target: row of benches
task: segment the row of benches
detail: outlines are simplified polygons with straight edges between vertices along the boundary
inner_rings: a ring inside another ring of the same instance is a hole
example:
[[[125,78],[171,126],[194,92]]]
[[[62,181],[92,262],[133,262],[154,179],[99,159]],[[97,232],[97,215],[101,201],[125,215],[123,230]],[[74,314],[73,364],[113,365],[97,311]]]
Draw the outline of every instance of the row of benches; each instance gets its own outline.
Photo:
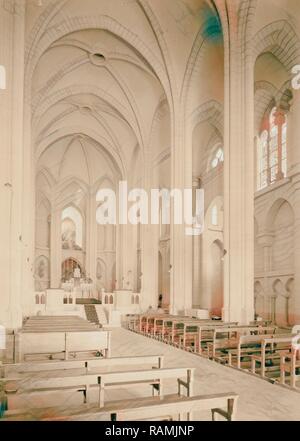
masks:
[[[6,411],[2,421],[15,420],[132,420],[155,418],[178,419],[192,420],[194,412],[211,409],[213,421],[219,416],[231,421],[236,418],[237,395],[233,393],[197,396],[193,396],[194,368],[181,367],[175,368],[163,368],[163,355],[151,356],[107,358],[77,361],[58,361],[22,363],[2,366],[0,383],[5,393],[5,405]],[[145,385],[150,385],[152,390],[152,397],[137,397],[120,401],[107,401],[105,392],[110,389],[131,388],[139,388]],[[177,393],[166,395],[164,389],[164,385],[167,380],[173,382],[167,386],[174,389],[174,379],[176,383]],[[83,397],[82,403],[72,405],[70,398],[79,392]],[[56,406],[48,404],[54,401]],[[136,367],[143,366],[142,370]],[[149,368],[145,369],[148,364]]]
[[[185,317],[149,313],[134,317],[128,321],[128,329],[149,336],[189,351],[206,356],[212,359],[241,369],[243,368],[258,374],[265,378],[270,373],[274,377],[278,376],[282,384],[286,384],[287,374],[289,374],[290,386],[295,387],[300,368],[299,353],[298,346],[294,344],[297,336],[290,334],[279,334],[276,326],[261,322],[253,323],[249,326],[239,326],[235,323],[226,323],[207,320],[192,319]]]

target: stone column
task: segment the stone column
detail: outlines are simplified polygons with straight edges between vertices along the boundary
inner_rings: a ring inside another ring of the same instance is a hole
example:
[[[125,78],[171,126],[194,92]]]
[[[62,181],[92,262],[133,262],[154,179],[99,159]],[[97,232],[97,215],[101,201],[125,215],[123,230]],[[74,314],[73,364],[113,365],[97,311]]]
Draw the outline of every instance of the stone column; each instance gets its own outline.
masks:
[[[2,246],[0,262],[1,273],[0,314],[0,322],[8,328],[16,328],[22,325],[22,259],[24,251],[27,245],[22,236],[23,216],[23,195],[26,190],[23,184],[23,108],[24,86],[24,42],[25,20],[25,5],[23,0],[1,2],[0,7],[0,64],[4,66],[6,71],[6,90],[0,90],[0,126],[1,138],[0,161],[0,205],[1,209],[0,222],[0,239]]]
[[[247,323],[254,319],[254,198],[253,192],[254,186],[254,156],[253,151],[254,129],[254,61],[252,57],[252,49],[238,22],[238,6],[235,2],[227,1],[223,25],[227,27],[225,42],[225,84],[224,117],[224,246],[226,253],[224,260],[224,298],[223,319],[243,323]]]
[[[159,292],[158,291],[158,261],[159,239],[159,225],[151,225],[151,214],[149,209],[149,220],[148,225],[141,225],[141,242],[141,274],[142,272],[141,281],[141,308],[146,309],[150,306],[155,309],[157,306]],[[150,200],[151,193],[151,188],[158,189],[157,180],[157,176],[154,176],[153,171],[151,168],[151,156],[149,151],[145,152],[144,170],[143,187],[148,194],[148,200]]]
[[[287,134],[288,154],[287,158],[288,164],[288,176],[291,177],[296,174],[300,172],[300,123],[299,125],[300,117],[300,91],[293,90],[293,98],[288,115],[287,128]]]
[[[193,297],[192,306],[200,306],[201,294],[201,245],[202,235],[198,236],[193,236],[192,240],[193,244]],[[200,178],[193,178],[193,207],[195,207],[196,190],[200,188]]]
[[[300,296],[299,292],[300,288],[300,173],[296,173],[292,179],[294,191],[294,202],[293,206],[294,212],[294,269],[295,287],[292,299],[290,301],[290,305],[292,314],[290,314],[291,320],[291,325],[300,324]]]
[[[291,325],[300,323],[300,297],[299,293],[300,287],[300,122],[300,90],[293,90],[293,98],[288,115],[287,128],[287,136],[288,154],[287,158],[288,164],[288,177],[291,179],[294,191],[293,193],[294,227],[294,263],[295,285],[294,293],[289,302],[290,310],[294,312],[290,316]]]
[[[170,262],[171,266],[170,275],[170,313],[183,313],[185,309],[190,309],[192,306],[192,282],[193,272],[192,268],[193,262],[192,236],[186,235],[186,226],[184,222],[184,214],[182,211],[182,224],[178,225],[174,223],[174,205],[171,201],[171,230],[170,234],[171,242]],[[184,189],[192,189],[192,142],[189,142],[188,127],[184,117],[184,109],[179,99],[176,104],[172,118],[172,125],[171,129],[172,137],[171,162],[171,190],[176,189],[182,191],[182,198],[184,201]]]

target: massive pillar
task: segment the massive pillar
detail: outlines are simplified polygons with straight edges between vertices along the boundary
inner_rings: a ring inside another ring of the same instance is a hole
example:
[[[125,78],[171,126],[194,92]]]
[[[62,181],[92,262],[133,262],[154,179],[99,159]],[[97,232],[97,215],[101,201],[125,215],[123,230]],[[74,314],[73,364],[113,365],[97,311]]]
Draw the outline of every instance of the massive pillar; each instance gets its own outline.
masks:
[[[1,2],[0,9],[0,63],[6,69],[6,90],[0,90],[0,129],[1,137],[0,160],[0,205],[1,209],[0,220],[0,231],[1,253],[0,262],[1,274],[0,278],[1,282],[0,297],[1,301],[0,310],[0,322],[8,328],[18,328],[22,323],[22,310],[21,306],[22,284],[22,258],[26,245],[22,236],[22,224],[23,214],[22,209],[23,195],[26,190],[23,185],[23,107],[24,85],[24,52],[25,6],[23,0]]]
[[[174,222],[174,204],[171,204],[172,209],[171,220],[171,248],[170,289],[170,310],[174,313],[182,313],[184,310],[192,307],[192,236],[186,235],[186,226],[184,222],[184,213],[182,212],[183,221],[181,225]],[[185,130],[185,123],[183,107],[180,102],[175,107],[173,117],[171,163],[171,189],[181,190],[183,199],[184,188],[192,190],[192,143],[188,139],[188,135]]]
[[[201,295],[201,254],[200,256],[201,251],[201,247],[202,235],[198,236],[193,236],[192,240],[193,242],[193,301],[192,303],[194,307],[200,307]],[[200,178],[193,178],[193,204],[195,208],[196,202],[196,192],[200,187]]]
[[[158,257],[159,241],[159,225],[152,225],[151,220],[151,210],[149,210],[148,225],[141,225],[141,235],[140,239],[141,253],[141,272],[140,276],[141,290],[141,306],[144,310],[150,307],[155,308],[157,307],[159,291],[158,290],[158,269],[159,261]],[[157,188],[157,176],[154,176],[151,167],[151,156],[149,151],[145,152],[144,168],[143,187],[148,195],[149,206],[151,209],[151,188]]]
[[[299,293],[300,285],[300,123],[300,91],[293,90],[293,100],[288,117],[288,132],[287,137],[289,157],[288,158],[288,175],[291,179],[294,190],[293,192],[294,226],[294,263],[295,285],[293,296],[290,302],[290,310],[294,312],[290,314],[290,320],[291,324],[300,324],[300,297]]]
[[[253,291],[254,275],[254,138],[254,83],[253,79],[254,65],[251,48],[246,37],[247,27],[244,31],[239,24],[238,5],[230,1],[226,1],[227,7],[223,17],[223,24],[225,32],[225,91],[224,152],[225,156],[224,167],[224,247],[225,251],[224,264],[224,298],[223,319],[243,323],[247,323],[254,319],[254,295]]]
[[[296,324],[300,324],[300,296],[299,292],[300,284],[300,174],[298,174],[293,177],[294,191],[294,255],[294,267],[295,283],[295,287],[292,294],[293,296],[290,302],[290,324],[294,325]]]

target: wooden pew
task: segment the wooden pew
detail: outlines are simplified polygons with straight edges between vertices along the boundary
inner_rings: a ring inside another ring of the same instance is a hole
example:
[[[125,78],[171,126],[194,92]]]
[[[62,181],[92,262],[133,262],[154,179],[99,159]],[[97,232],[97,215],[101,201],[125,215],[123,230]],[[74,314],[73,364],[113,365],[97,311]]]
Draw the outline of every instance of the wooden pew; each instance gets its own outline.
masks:
[[[288,334],[283,334],[281,335],[276,335],[263,338],[261,344],[261,349],[260,354],[252,355],[252,362],[251,367],[252,373],[256,373],[256,364],[259,363],[261,367],[261,376],[264,377],[266,376],[266,360],[276,361],[274,360],[280,361],[282,351],[286,352],[291,346],[292,341],[295,336]]]
[[[144,356],[119,357],[79,360],[56,361],[42,362],[36,362],[32,363],[30,362],[15,364],[7,364],[0,366],[0,378],[7,379],[11,377],[15,379],[17,375],[38,372],[66,370],[78,370],[82,369],[85,373],[99,369],[110,368],[117,366],[151,365],[155,368],[159,369],[163,367],[163,361],[164,357],[161,355],[146,355]]]
[[[187,343],[193,342],[193,347],[195,348],[195,352],[201,353],[201,346],[197,347],[202,334],[201,335],[201,330],[208,329],[206,330],[213,329],[217,327],[224,326],[224,323],[211,320],[202,320],[185,317],[183,318],[168,317],[167,319],[157,318],[154,325],[154,332],[157,334],[162,334],[164,340],[171,344],[181,347],[185,349],[187,347]],[[226,326],[236,326],[236,322],[226,324]],[[156,322],[160,322],[163,324],[159,327]]]
[[[131,421],[150,420],[161,421],[167,419],[174,421],[193,421],[192,414],[206,410],[211,410],[213,420],[217,420],[218,414],[230,422],[236,420],[237,406],[238,395],[232,392],[209,395],[203,395],[192,397],[182,397],[171,395],[166,396],[163,398],[158,397],[148,398],[138,398],[107,403],[100,410],[98,406],[92,405],[84,405],[70,408],[60,407],[40,409],[33,409],[30,413],[25,411],[7,411],[2,421],[22,421],[26,420],[43,421]]]
[[[248,326],[234,326],[225,328],[221,327],[215,328],[212,341],[207,344],[208,352],[208,357],[212,359],[217,359],[217,351],[219,355],[222,351],[232,349],[237,349],[239,335],[261,335],[265,334],[272,335],[274,334],[277,328],[276,326],[272,327]]]
[[[250,362],[251,364],[254,356],[261,354],[261,347],[262,343],[266,337],[272,337],[272,335],[267,336],[258,334],[260,335],[238,335],[237,346],[235,349],[228,349],[228,363],[230,366],[234,366],[233,360],[236,360],[236,364],[237,368],[241,369],[241,365],[242,359],[247,357],[251,360]]]
[[[215,330],[226,327],[227,328],[237,327],[237,322],[226,322],[228,323],[218,322],[215,321],[211,323],[200,324],[202,325],[198,327],[198,339],[197,341],[198,343],[196,352],[200,354],[204,354],[204,350],[208,351],[207,345],[208,343],[213,341],[214,334]]]
[[[238,322],[230,322],[226,323],[212,320],[202,320],[194,318],[167,315],[160,315],[154,316],[148,316],[147,321],[148,325],[145,325],[143,329],[146,329],[143,333],[147,335],[146,331],[148,328],[148,333],[153,337],[173,345],[184,349],[188,349],[194,352],[201,354],[202,352],[202,344],[213,339],[213,332],[215,328],[224,327],[236,327]]]
[[[285,353],[281,354],[280,367],[280,380],[281,384],[286,384],[286,373],[288,372],[290,375],[290,383],[291,387],[296,388],[296,382],[298,376],[300,379],[300,348],[292,347],[290,353]]]
[[[183,316],[177,316],[165,314],[151,313],[146,314],[142,314],[130,324],[129,328],[148,336],[164,341],[175,346],[201,354],[202,352],[202,344],[208,341],[212,341],[213,337],[213,330],[218,327],[236,327],[238,322],[230,322],[226,323],[209,319],[202,320],[200,319]],[[258,324],[255,328],[259,326]]]
[[[99,374],[93,374],[65,376],[39,377],[37,374],[35,377],[13,382],[2,380],[7,393],[8,409],[12,406],[17,406],[42,407],[41,398],[52,395],[58,392],[82,392],[84,397],[84,402],[88,403],[90,399],[90,388],[97,388],[98,392],[98,402],[100,407],[104,407],[104,392],[108,389],[118,389],[121,387],[128,387],[146,385],[152,386],[152,395],[156,390],[160,397],[164,397],[163,388],[163,380],[170,379],[177,379],[179,395],[183,386],[185,388],[187,396],[192,396],[193,392],[194,368],[163,368],[157,369],[128,371],[106,372]]]
[[[19,348],[19,361],[24,361],[29,358],[50,358],[54,356],[67,360],[72,353],[73,356],[82,353],[93,352],[98,353],[105,357],[109,357],[110,351],[110,331],[106,331],[94,330],[96,331],[78,332],[53,332],[49,333],[33,332],[21,332],[18,334]]]

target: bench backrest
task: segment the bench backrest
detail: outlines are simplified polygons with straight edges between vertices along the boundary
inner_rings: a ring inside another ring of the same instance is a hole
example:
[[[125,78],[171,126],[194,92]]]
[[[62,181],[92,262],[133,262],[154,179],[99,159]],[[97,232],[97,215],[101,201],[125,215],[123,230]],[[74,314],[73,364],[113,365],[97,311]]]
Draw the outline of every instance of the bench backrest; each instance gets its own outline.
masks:
[[[295,335],[276,335],[274,336],[264,336],[262,342],[264,346],[271,344],[275,344],[284,343],[291,344]]]
[[[20,382],[20,383],[17,387],[19,386],[19,390],[25,392],[29,390],[41,389],[56,389],[70,387],[104,385],[108,383],[135,383],[139,381],[151,381],[175,378],[187,377],[187,381],[191,381],[194,373],[194,368],[164,368],[162,369],[158,369],[131,371],[122,371],[97,374],[91,374],[72,376],[45,378],[34,378],[29,381]]]
[[[246,326],[239,326],[235,327],[219,327],[214,330],[214,340],[217,340],[218,338],[222,338],[222,334],[231,334],[235,333],[237,335],[236,336],[244,334],[244,335],[248,334],[248,335],[252,333],[253,332],[258,332],[263,335],[263,334],[267,334],[269,335],[273,334],[276,330],[276,327],[260,327],[254,326],[256,327]]]
[[[21,362],[25,358],[26,354],[36,354],[48,352],[50,353],[59,352],[65,352],[66,354],[69,352],[96,350],[105,350],[109,351],[110,345],[110,331],[105,331],[95,330],[97,331],[81,332],[55,332],[50,334],[38,333],[26,333],[20,332],[18,336],[19,340],[19,357]]]
[[[238,346],[241,346],[253,343],[261,344],[266,338],[272,338],[272,335],[265,335],[258,334],[260,335],[240,335],[238,338]]]
[[[88,370],[92,368],[97,368],[118,366],[144,365],[151,364],[159,368],[163,367],[163,355],[147,355],[145,356],[123,357],[102,358],[98,358],[83,360],[73,360],[59,361],[24,363],[5,365],[2,366],[2,377],[6,377],[12,373],[19,373],[48,371],[61,370],[86,368]]]

